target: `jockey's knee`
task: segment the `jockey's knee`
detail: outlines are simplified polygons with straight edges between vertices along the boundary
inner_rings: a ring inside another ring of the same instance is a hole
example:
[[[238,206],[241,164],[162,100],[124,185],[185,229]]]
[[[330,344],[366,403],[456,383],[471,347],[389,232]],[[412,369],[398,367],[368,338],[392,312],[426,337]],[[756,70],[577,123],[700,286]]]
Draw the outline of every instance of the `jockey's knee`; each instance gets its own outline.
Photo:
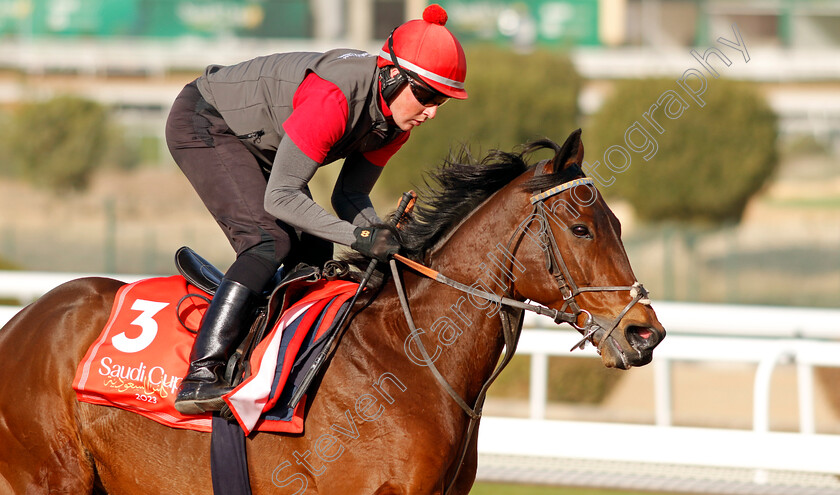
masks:
[[[259,243],[242,251],[228,270],[225,277],[245,286],[254,292],[258,293],[262,292],[269,280],[273,277],[289,250],[277,246],[277,241],[264,232]]]

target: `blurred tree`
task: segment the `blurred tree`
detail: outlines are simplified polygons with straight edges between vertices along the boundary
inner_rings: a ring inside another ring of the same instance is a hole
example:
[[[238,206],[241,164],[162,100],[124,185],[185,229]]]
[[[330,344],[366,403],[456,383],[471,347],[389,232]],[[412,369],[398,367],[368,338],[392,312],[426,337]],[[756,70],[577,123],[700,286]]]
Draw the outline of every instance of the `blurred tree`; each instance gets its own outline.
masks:
[[[107,148],[110,125],[107,110],[99,103],[72,96],[63,96],[42,102],[25,103],[16,110],[10,119],[4,147],[8,153],[11,172],[37,185],[48,187],[57,191],[82,190],[86,188],[93,172],[102,164],[104,153]]]
[[[137,169],[145,163],[156,165],[160,163],[160,156],[152,151],[147,153],[146,137],[138,136],[137,130],[130,132],[123,126],[110,125],[105,137],[106,142],[105,148],[102,154],[104,166],[124,171],[131,171]],[[159,146],[156,141],[150,146]]]
[[[509,150],[530,140],[545,137],[562,141],[577,127],[578,117],[577,99],[582,82],[570,59],[564,54],[540,51],[525,55],[514,53],[507,49],[486,45],[479,45],[466,48],[468,71],[466,87],[470,98],[463,101],[452,100],[439,109],[435,119],[412,131],[411,138],[391,160],[383,173],[382,182],[389,195],[396,197],[413,184],[419,183],[423,172],[439,165],[450,153],[467,145],[478,158],[491,149]]]
[[[585,133],[588,163],[601,162],[597,170],[603,177],[616,177],[612,185],[600,188],[606,196],[615,195],[629,200],[640,218],[652,221],[672,220],[708,224],[730,223],[741,219],[748,200],[766,184],[777,167],[777,118],[753,84],[723,80],[708,80],[706,92],[698,97],[705,103],[702,107],[670,78],[622,81],[593,118]],[[614,146],[620,146],[613,153],[606,157],[604,152]],[[650,120],[657,122],[662,131],[657,130]],[[664,114],[670,103],[669,109],[670,117]]]

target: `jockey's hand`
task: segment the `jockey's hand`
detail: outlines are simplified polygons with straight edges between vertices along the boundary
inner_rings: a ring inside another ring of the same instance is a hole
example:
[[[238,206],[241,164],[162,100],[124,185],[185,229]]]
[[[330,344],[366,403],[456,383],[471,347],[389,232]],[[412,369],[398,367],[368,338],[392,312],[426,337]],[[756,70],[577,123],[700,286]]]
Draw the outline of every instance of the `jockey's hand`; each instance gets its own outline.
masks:
[[[368,227],[357,227],[354,232],[356,240],[350,247],[362,254],[376,259],[380,261],[388,261],[395,254],[399,252],[401,246],[395,235],[389,230],[384,228]]]

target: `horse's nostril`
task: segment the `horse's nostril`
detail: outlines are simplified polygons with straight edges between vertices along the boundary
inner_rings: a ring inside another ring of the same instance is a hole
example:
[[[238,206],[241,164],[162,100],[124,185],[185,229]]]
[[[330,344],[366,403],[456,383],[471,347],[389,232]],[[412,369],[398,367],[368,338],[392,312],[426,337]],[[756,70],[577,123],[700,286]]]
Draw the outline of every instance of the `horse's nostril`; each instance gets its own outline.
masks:
[[[625,334],[630,344],[638,350],[642,350],[654,347],[658,343],[655,332],[650,327],[634,326],[629,326],[626,330]]]

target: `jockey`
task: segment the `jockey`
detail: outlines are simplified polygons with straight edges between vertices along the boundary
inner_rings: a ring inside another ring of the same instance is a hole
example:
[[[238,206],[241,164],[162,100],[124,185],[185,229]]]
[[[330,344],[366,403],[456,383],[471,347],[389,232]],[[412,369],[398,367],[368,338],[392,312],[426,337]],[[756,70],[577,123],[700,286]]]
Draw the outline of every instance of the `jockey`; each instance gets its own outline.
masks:
[[[304,260],[317,265],[332,257],[333,242],[346,245],[363,254],[385,261],[400,249],[399,241],[382,224],[368,196],[388,159],[407,141],[412,129],[435,116],[439,106],[450,98],[465,99],[466,59],[458,40],[444,27],[447,17],[440,5],[428,6],[422,20],[407,21],[393,31],[377,56],[344,48],[323,53],[283,53],[260,57],[231,66],[210,65],[202,76],[187,85],[175,100],[166,124],[166,138],[171,154],[229,240],[236,253],[204,317],[191,353],[189,370],[180,387],[175,406],[184,415],[219,409],[224,404],[220,397],[232,389],[222,376],[231,351],[241,338],[254,302],[282,263],[289,268]],[[331,199],[337,218],[313,201],[307,184],[318,168],[339,159],[344,159]]]

